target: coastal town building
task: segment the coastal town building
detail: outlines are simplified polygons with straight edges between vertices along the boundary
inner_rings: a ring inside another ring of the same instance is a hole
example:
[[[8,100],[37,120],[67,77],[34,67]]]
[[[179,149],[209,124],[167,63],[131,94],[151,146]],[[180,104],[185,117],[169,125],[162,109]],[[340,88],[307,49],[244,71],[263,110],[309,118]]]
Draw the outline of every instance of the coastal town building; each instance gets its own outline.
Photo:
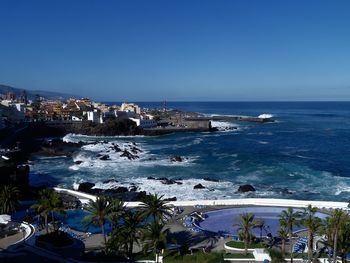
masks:
[[[102,115],[100,111],[96,109],[92,111],[88,111],[87,114],[87,120],[92,122],[95,123],[103,123]]]
[[[128,118],[131,120],[135,122],[138,127],[143,128],[152,128],[157,127],[157,122],[154,120],[145,119],[137,118]]]
[[[141,113],[141,109],[140,108],[137,104],[133,103],[122,103],[121,107],[121,111],[132,112],[137,113],[135,114],[139,114]]]

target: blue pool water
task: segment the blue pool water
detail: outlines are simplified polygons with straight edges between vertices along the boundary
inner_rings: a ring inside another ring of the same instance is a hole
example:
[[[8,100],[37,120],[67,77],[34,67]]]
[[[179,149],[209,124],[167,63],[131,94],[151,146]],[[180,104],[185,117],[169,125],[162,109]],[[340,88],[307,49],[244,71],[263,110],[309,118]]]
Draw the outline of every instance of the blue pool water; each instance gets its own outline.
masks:
[[[88,212],[81,209],[76,209],[72,210],[67,210],[65,215],[58,215],[58,217],[64,224],[68,226],[72,229],[83,232],[89,232],[94,234],[99,233],[101,233],[101,229],[99,225],[89,225],[88,227],[83,224],[82,221],[85,216],[89,215],[89,213]],[[105,225],[105,231],[107,234],[111,232],[112,228],[110,223],[108,221]]]
[[[274,236],[276,236],[279,228],[279,216],[283,210],[285,210],[288,208],[272,207],[244,207],[242,208],[235,208],[225,209],[214,211],[208,212],[206,213],[207,217],[204,221],[200,222],[199,225],[204,230],[217,233],[233,235],[238,235],[238,227],[232,225],[239,224],[239,215],[245,213],[252,213],[255,215],[255,219],[262,219],[267,227],[262,231],[262,236],[266,236],[269,232]],[[260,229],[255,227],[252,231],[253,234],[258,237],[260,236]],[[323,219],[327,217],[327,215],[322,213],[315,213],[319,218]],[[292,231],[297,231],[303,229],[303,226],[295,226]],[[295,211],[299,211],[302,212],[302,210],[295,209]]]

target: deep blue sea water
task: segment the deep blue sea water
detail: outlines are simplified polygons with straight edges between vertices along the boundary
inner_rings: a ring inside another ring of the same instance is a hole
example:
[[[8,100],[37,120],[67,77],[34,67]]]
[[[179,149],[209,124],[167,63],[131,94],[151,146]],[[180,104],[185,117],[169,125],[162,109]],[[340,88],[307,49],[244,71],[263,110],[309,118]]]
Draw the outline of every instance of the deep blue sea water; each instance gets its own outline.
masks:
[[[276,123],[258,124],[245,122],[225,123],[215,123],[221,126],[238,126],[238,130],[207,133],[185,133],[154,137],[125,137],[103,138],[74,135],[66,136],[65,140],[72,141],[108,141],[108,142],[85,146],[72,158],[38,158],[34,160],[31,172],[31,184],[47,183],[72,188],[82,181],[96,182],[98,187],[130,186],[133,182],[142,190],[161,193],[168,197],[176,196],[179,200],[248,197],[270,197],[321,200],[350,201],[350,169],[349,165],[350,155],[350,102],[168,102],[166,107],[187,111],[192,111],[210,114],[236,114],[257,116],[263,113],[273,114]],[[109,148],[113,142],[121,147],[129,147],[130,142],[135,142],[143,151],[140,159],[132,161],[123,159],[116,153],[111,152]],[[147,180],[147,176],[181,179],[182,185],[163,185],[160,181]],[[257,192],[242,194],[237,192],[238,187],[243,184],[251,184],[256,188]],[[169,159],[176,155],[187,157],[186,162],[174,163]],[[98,153],[109,154],[112,159],[108,161],[102,161],[95,157]],[[145,107],[161,107],[162,103],[138,103]],[[193,190],[193,186],[200,183],[207,189]],[[119,182],[102,183],[108,179],[114,179]],[[74,164],[73,160],[84,161],[79,165]],[[205,178],[220,180],[216,182],[203,180]]]

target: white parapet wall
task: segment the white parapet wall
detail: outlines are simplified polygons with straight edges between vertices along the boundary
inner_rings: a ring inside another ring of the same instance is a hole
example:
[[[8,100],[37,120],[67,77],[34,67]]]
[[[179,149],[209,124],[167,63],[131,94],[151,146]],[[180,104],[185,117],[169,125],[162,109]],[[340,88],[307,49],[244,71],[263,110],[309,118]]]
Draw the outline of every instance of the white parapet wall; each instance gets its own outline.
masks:
[[[348,204],[347,202],[318,201],[306,200],[280,199],[266,198],[244,198],[240,199],[232,199],[210,200],[183,201],[168,202],[170,205],[179,206],[194,206],[198,205],[211,206],[258,206],[281,207],[285,207],[302,208],[311,205],[318,208],[335,209],[341,209],[349,211]],[[76,196],[84,202],[87,200],[96,200],[96,196],[69,189],[55,187],[54,190],[58,192],[62,192]],[[126,207],[137,207],[142,205],[142,202],[126,202]]]

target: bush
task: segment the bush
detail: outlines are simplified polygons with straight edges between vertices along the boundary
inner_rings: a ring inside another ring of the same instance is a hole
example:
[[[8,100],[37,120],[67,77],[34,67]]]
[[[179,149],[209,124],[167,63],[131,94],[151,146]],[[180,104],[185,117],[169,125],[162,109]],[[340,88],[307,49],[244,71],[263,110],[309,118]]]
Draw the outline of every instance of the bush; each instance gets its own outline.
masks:
[[[226,245],[234,248],[242,249],[246,248],[244,246],[244,242],[238,241],[230,241],[226,243]],[[264,248],[264,245],[263,244],[258,242],[253,242],[255,243],[248,244],[248,249],[263,248]]]

